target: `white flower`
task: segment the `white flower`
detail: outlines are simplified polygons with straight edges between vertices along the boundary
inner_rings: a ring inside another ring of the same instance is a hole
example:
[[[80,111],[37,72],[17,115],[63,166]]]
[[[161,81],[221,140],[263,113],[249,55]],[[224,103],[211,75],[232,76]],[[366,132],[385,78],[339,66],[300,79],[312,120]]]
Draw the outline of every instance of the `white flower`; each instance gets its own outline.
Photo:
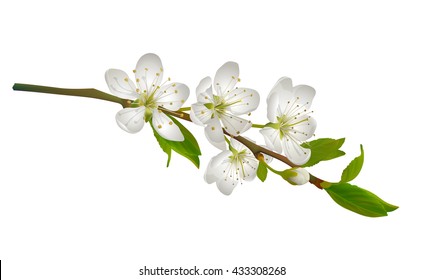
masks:
[[[291,168],[293,169],[284,170],[281,175],[287,181],[291,184],[294,185],[302,185],[308,183],[310,179],[310,175],[307,170],[306,170],[302,168]]]
[[[220,191],[224,194],[227,195],[231,194],[233,190],[238,184],[244,180],[249,181],[253,180],[256,176],[258,161],[254,156],[254,154],[244,145],[232,138],[230,139],[230,150],[223,151],[211,159],[205,173],[205,181],[210,184],[215,183]]]
[[[151,121],[158,134],[164,138],[174,141],[183,141],[184,137],[177,125],[173,124],[172,120],[159,109],[162,107],[174,111],[179,110],[189,96],[189,89],[185,84],[179,83],[171,83],[169,77],[163,84],[163,68],[161,60],[157,55],[150,53],[142,56],[139,60],[134,71],[135,77],[135,84],[124,71],[116,69],[109,69],[105,75],[106,81],[112,94],[121,98],[132,100],[131,108],[125,108],[119,111],[116,116],[116,120],[119,126],[124,130],[130,133],[135,133],[140,131],[143,127],[145,122]]]
[[[309,109],[316,92],[312,87],[304,85],[292,86],[292,82],[290,78],[282,77],[276,84],[271,91],[267,99],[268,110],[267,115],[270,122],[260,131],[264,137],[267,146],[280,153],[284,152],[290,161],[297,165],[305,164],[309,159],[311,155],[310,149],[301,147],[301,143],[313,136],[316,126],[316,121],[308,115],[312,112]]]
[[[227,62],[217,70],[213,83],[214,92],[213,90],[211,77],[207,77],[201,80],[196,90],[197,98],[198,102],[192,105],[190,116],[192,121],[197,124],[205,126],[205,134],[210,143],[222,150],[226,149],[225,141],[222,126],[230,135],[237,136],[247,130],[252,126],[251,122],[240,117],[238,115],[249,114],[257,108],[259,104],[259,96],[256,90],[245,88],[239,88],[234,86],[239,82],[239,67],[237,63],[233,62]]]

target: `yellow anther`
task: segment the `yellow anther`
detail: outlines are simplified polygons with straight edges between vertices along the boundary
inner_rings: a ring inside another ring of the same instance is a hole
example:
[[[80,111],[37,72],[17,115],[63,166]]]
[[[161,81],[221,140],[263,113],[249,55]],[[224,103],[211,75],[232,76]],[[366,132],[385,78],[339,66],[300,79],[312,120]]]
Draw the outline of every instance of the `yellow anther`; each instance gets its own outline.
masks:
[[[171,121],[170,120],[169,125],[172,125],[174,123]]]
[[[148,68],[145,68],[145,71],[148,71]]]
[[[215,127],[213,126],[211,128],[213,132],[215,129]]]
[[[162,127],[162,125],[158,125],[158,128],[161,129]]]
[[[160,74],[161,73],[156,73],[156,76],[159,76]]]
[[[136,78],[136,81],[137,83],[141,81],[140,80],[139,78]]]
[[[128,78],[124,78],[124,81],[127,82],[128,82]]]
[[[136,70],[133,70],[133,73],[136,73]]]

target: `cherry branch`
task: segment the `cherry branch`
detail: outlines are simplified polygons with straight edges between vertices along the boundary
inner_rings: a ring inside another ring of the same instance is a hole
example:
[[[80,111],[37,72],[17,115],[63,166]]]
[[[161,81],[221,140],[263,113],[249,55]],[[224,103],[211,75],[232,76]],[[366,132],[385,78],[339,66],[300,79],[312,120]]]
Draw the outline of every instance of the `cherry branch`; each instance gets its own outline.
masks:
[[[123,99],[106,93],[93,88],[75,89],[60,88],[26,84],[15,83],[12,90],[19,91],[36,92],[53,94],[84,97],[93,98],[117,103],[126,108],[131,106],[132,101],[127,99]],[[263,160],[262,154],[268,155],[286,164],[291,167],[300,167],[293,163],[286,157],[282,155],[258,145],[242,136],[233,136],[223,129],[224,133],[240,142],[250,149],[258,160]],[[178,111],[171,111],[161,107],[159,109],[165,113],[184,120],[187,121],[192,122],[190,115],[180,110]],[[318,189],[323,189],[322,185],[325,181],[310,174],[310,183],[315,185]]]

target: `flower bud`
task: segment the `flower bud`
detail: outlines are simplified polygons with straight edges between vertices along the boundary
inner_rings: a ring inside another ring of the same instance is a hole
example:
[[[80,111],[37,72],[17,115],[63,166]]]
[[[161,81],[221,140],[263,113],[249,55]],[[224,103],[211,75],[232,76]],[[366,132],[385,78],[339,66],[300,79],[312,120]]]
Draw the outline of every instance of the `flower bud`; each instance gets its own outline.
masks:
[[[310,180],[310,176],[307,170],[306,170],[302,168],[291,168],[293,169],[289,169],[282,171],[281,175],[286,181],[293,185],[302,185],[306,183]]]

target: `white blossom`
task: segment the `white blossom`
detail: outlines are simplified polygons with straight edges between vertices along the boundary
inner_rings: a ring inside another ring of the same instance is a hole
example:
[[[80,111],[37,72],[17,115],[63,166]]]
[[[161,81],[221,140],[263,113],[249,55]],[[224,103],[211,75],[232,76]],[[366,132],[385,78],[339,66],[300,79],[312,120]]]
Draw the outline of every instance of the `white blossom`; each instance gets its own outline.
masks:
[[[256,176],[258,161],[253,154],[247,147],[231,137],[230,144],[230,149],[223,151],[211,159],[205,173],[205,181],[210,184],[215,183],[220,191],[224,194],[227,195],[231,194],[234,188],[240,183],[253,180]]]
[[[231,136],[237,136],[247,130],[252,126],[251,122],[238,116],[248,114],[248,115],[258,107],[260,98],[256,90],[245,88],[239,88],[235,85],[240,81],[239,74],[239,67],[237,63],[233,62],[227,62],[217,70],[213,83],[210,77],[203,78],[197,87],[196,92],[198,102],[192,105],[190,115],[192,121],[197,124],[205,126],[205,134],[210,143],[221,150],[225,150],[226,146],[222,126]]]
[[[312,87],[305,85],[292,86],[292,82],[290,78],[282,77],[276,84],[271,91],[267,99],[267,116],[270,122],[260,131],[264,138],[267,146],[279,153],[283,153],[287,156],[289,160],[295,164],[300,165],[304,164],[310,159],[311,153],[310,149],[301,146],[302,142],[312,137],[316,128],[316,121],[308,115],[313,111],[309,110],[313,99],[315,95],[315,91]]]
[[[134,71],[135,77],[135,84],[124,71],[116,69],[110,69],[106,72],[105,76],[107,84],[112,94],[121,98],[127,99],[132,101],[130,108],[125,108],[119,111],[116,116],[117,124],[124,130],[130,133],[135,133],[140,131],[143,127],[145,123],[151,120],[154,128],[160,136],[169,140],[176,141],[183,141],[184,137],[178,126],[173,123],[171,119],[160,110],[160,107],[174,111],[179,110],[187,99],[189,95],[189,89],[185,84],[170,82],[170,77],[163,83],[163,68],[161,60],[157,55],[151,53],[141,56]]]

